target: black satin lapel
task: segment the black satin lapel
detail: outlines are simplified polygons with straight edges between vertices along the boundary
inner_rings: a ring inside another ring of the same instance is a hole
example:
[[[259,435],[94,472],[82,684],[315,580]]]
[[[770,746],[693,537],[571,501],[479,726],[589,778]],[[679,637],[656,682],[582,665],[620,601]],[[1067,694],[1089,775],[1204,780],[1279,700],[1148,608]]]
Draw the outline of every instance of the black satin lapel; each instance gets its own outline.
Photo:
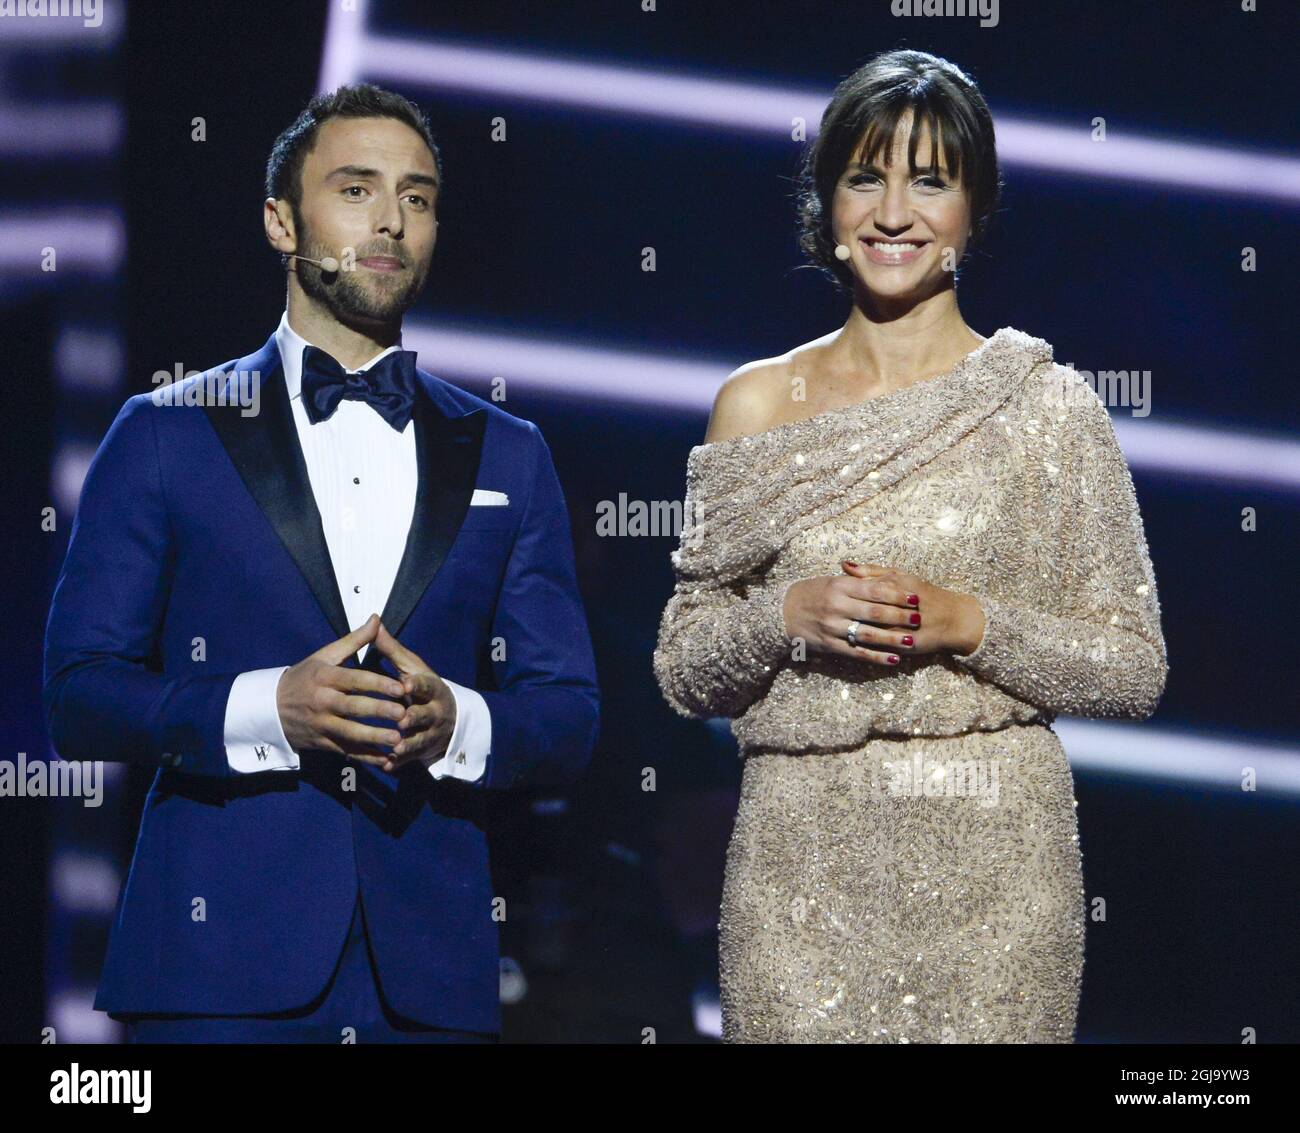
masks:
[[[272,524],[282,542],[304,576],[312,592],[339,637],[349,632],[345,609],[341,599],[293,418],[278,354],[262,382],[259,414],[248,417],[241,416],[239,405],[204,407],[218,436],[251,495]]]
[[[398,572],[381,616],[385,628],[396,637],[440,567],[465,518],[475,486],[482,451],[486,414],[481,408],[459,417],[445,417],[421,386],[417,391],[413,411],[418,469],[418,484],[414,513]],[[364,667],[378,669],[381,657],[373,648],[367,655]]]

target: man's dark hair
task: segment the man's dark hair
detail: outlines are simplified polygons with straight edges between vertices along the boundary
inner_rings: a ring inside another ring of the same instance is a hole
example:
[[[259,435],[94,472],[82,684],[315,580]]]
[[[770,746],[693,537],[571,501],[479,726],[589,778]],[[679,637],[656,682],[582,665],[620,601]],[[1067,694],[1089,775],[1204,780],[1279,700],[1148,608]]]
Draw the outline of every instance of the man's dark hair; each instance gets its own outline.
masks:
[[[921,51],[902,49],[878,53],[839,84],[823,114],[817,138],[807,147],[799,180],[799,244],[811,264],[829,273],[843,290],[852,291],[853,275],[848,266],[834,256],[835,242],[830,233],[831,201],[838,181],[859,144],[864,144],[864,160],[870,163],[892,138],[901,119],[912,114],[908,151],[909,168],[915,176],[918,141],[924,125],[941,150],[954,177],[960,177],[971,196],[972,235],[967,245],[968,253],[980,245],[999,206],[1002,186],[991,113],[974,80],[949,61]],[[937,172],[937,161],[932,161],[931,172]]]
[[[294,122],[278,136],[272,147],[266,168],[265,191],[268,197],[287,200],[297,220],[302,197],[302,170],[306,157],[313,147],[319,127],[331,118],[387,117],[405,123],[421,135],[433,156],[440,189],[443,179],[441,158],[426,115],[418,106],[401,95],[367,83],[341,86],[335,91],[314,97]]]

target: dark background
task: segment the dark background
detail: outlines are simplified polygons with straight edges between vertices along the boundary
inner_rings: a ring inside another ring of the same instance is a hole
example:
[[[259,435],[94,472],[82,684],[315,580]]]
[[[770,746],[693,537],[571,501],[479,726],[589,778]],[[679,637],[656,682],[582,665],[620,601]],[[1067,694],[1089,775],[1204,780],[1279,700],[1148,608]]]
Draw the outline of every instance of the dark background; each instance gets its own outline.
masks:
[[[253,350],[273,331],[284,305],[284,275],[261,230],[262,179],[269,145],[318,87],[327,11],[321,4],[133,3],[121,9],[121,32],[93,45],[0,38],[0,113],[19,123],[25,105],[78,117],[92,101],[121,108],[117,144],[32,155],[18,145],[0,169],[0,218],[63,211],[120,217],[126,252],[111,269],[10,272],[0,288],[0,322],[8,365],[5,461],[10,638],[3,652],[5,759],[48,755],[39,701],[42,622],[71,521],[67,487],[126,396],[148,389],[155,369],[203,369]],[[512,913],[501,940],[510,964],[506,1040],[638,1042],[646,1025],[663,1041],[706,1041],[716,1028],[716,908],[740,765],[726,728],[677,718],[661,700],[649,664],[676,538],[597,538],[596,501],[680,499],[687,451],[704,435],[700,411],[638,408],[613,388],[601,399],[512,392],[508,409],[542,426],[566,487],[603,690],[603,738],[585,780],[566,797],[502,799],[493,866]],[[431,284],[409,317],[717,366],[719,375],[840,326],[847,302],[799,259],[791,194],[800,146],[772,135],[375,79],[425,106],[442,150],[446,177]],[[995,113],[1087,128],[1100,115],[1111,131],[1295,156],[1296,21],[1271,2],[1253,16],[1234,3],[1003,3],[996,29],[965,19],[892,19],[888,3],[661,3],[649,14],[636,2],[370,4],[370,32],[830,94],[834,83],[879,49],[912,46],[950,58],[978,80]],[[1081,369],[1151,369],[1155,420],[1292,439],[1299,423],[1294,273],[1300,200],[1093,178],[1007,166],[1003,213],[960,281],[962,314],[983,335],[1009,324],[1052,342],[1057,357]],[[1107,898],[1108,921],[1089,925],[1080,1041],[1238,1042],[1248,1026],[1264,1041],[1296,1041],[1296,778],[1246,794],[1189,780],[1174,742],[1164,771],[1117,777],[1075,767],[1087,892]],[[1163,605],[1171,678],[1152,731],[1296,751],[1295,456],[1287,487],[1133,468]],[[146,780],[118,772],[105,808],[5,797],[1,1039],[33,1042],[44,1025],[98,1042],[118,1035],[89,1011],[117,886],[125,875]],[[60,374],[55,361],[69,328],[90,326],[119,343],[116,379],[95,387]],[[60,504],[58,531],[40,531],[40,509]],[[493,116],[508,117],[509,143],[489,141]],[[1259,249],[1258,272],[1238,269],[1245,245]],[[1241,532],[1242,508],[1258,509],[1258,531]],[[645,245],[657,249],[657,271],[639,270]],[[206,119],[207,141],[190,140],[193,117]],[[659,789],[640,789],[648,765]]]

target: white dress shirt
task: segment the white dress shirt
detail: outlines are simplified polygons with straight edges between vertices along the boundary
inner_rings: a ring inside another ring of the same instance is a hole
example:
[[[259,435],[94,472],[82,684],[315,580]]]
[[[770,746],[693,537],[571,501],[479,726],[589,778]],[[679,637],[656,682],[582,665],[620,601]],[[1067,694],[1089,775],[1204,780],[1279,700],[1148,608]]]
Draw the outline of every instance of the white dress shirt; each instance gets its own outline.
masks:
[[[311,424],[301,397],[302,354],[309,343],[289,326],[287,309],[275,333],[291,408],[328,549],[351,630],[361,627],[373,613],[382,613],[402,559],[414,510],[418,478],[413,419],[400,434],[366,402],[342,398],[330,418]],[[230,767],[240,773],[299,769],[299,757],[286,740],[278,712],[277,685],[288,666],[243,672],[232,684],[224,719],[224,740]],[[485,700],[477,691],[444,680],[456,703],[455,725],[445,755],[422,759],[434,778],[480,779],[491,745],[491,716]],[[356,371],[361,373],[400,346],[385,349]]]

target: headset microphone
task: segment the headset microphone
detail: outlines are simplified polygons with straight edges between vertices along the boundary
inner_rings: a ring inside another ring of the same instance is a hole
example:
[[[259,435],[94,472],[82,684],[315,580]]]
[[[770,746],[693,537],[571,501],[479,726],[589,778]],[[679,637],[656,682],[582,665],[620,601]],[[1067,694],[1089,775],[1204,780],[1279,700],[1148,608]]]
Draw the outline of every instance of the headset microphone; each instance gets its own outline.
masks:
[[[339,269],[339,261],[332,257],[325,257],[320,260],[315,260],[307,257],[294,254],[286,254],[292,259],[298,259],[315,264],[321,267],[322,271],[328,273],[337,273]]]

